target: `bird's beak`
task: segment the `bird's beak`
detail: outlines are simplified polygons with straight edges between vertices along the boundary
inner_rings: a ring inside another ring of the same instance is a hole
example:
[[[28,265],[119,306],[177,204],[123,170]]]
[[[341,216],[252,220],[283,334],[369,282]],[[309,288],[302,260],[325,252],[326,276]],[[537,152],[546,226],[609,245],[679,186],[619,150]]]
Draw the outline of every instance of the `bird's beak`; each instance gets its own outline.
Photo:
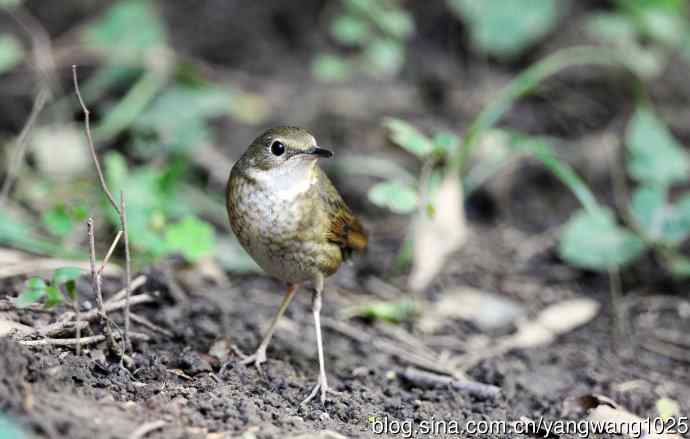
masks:
[[[306,154],[314,155],[315,156],[325,158],[329,158],[333,156],[333,153],[329,150],[317,147],[313,147],[305,151]]]

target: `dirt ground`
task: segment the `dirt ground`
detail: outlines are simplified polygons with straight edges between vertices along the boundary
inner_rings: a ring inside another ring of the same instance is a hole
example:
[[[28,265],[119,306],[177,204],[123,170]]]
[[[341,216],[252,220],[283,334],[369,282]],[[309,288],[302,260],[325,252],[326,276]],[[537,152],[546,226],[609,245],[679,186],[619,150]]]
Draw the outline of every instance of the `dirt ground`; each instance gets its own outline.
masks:
[[[353,320],[346,324],[372,343],[356,341],[327,326],[325,333],[326,360],[331,384],[343,394],[322,406],[317,403],[301,409],[299,405],[316,379],[317,364],[308,293],[303,292],[291,306],[272,343],[263,378],[254,368],[232,363],[219,375],[219,358],[207,355],[219,338],[248,352],[258,343],[260,331],[280,301],[280,284],[258,277],[236,278],[228,289],[210,288],[191,297],[187,304],[169,305],[163,292],[159,303],[147,305],[142,314],[176,334],[172,339],[152,333],[152,342],[135,345],[135,370],[125,373],[114,358],[104,358],[102,350],[94,349],[77,358],[72,351],[58,348],[28,349],[2,339],[2,410],[19,418],[42,437],[125,438],[146,422],[161,420],[166,424],[148,437],[174,438],[239,437],[287,437],[326,430],[352,437],[382,437],[374,433],[371,416],[387,417],[391,421],[442,419],[455,422],[532,419],[580,419],[580,415],[567,413],[567,400],[590,393],[606,395],[636,414],[652,416],[660,394],[679,401],[682,413],[689,411],[687,365],[673,362],[624,342],[616,356],[612,354],[609,316],[606,310],[584,327],[559,338],[556,343],[536,349],[518,350],[483,362],[468,371],[471,379],[500,387],[500,396],[493,398],[472,396],[450,388],[421,388],[399,377],[409,364],[374,347],[373,338],[400,344],[384,327]],[[446,280],[482,287],[528,304],[530,313],[566,298],[584,295],[606,304],[608,290],[593,278],[544,278],[543,272],[564,273],[547,254],[531,256],[532,261],[521,260],[518,251],[528,238],[505,226],[475,229],[469,246],[458,255],[456,269]],[[459,321],[447,321],[435,334],[409,334],[433,349],[464,352],[469,336],[480,331]],[[330,283],[324,306],[325,320],[334,320],[345,296],[367,294],[360,288],[348,288],[355,267],[348,267]],[[630,313],[626,318],[633,328],[641,314]],[[665,325],[681,332],[682,318]],[[226,436],[208,436],[214,432],[224,432]],[[405,437],[386,433],[383,437]]]
[[[472,287],[518,303],[531,319],[547,306],[576,297],[588,297],[602,305],[595,319],[543,346],[515,350],[481,361],[466,371],[471,380],[500,388],[498,396],[479,396],[446,386],[427,388],[403,378],[409,357],[391,353],[395,348],[414,353],[431,351],[437,358],[472,353],[480,340],[512,333],[515,324],[491,331],[460,319],[443,319],[431,332],[421,330],[415,321],[394,325],[341,316],[345,308],[369,298],[399,298],[404,295],[406,276],[389,274],[407,227],[406,219],[375,209],[364,198],[371,180],[335,174],[335,183],[371,231],[370,250],[327,281],[323,311],[326,364],[330,383],[340,394],[325,404],[298,405],[316,382],[318,367],[309,291],[302,291],[287,312],[269,348],[264,377],[252,367],[238,364],[230,345],[251,353],[282,298],[282,285],[261,275],[229,275],[227,284],[208,281],[179,297],[157,267],[147,269],[148,281],[139,291],[158,292],[155,302],[137,306],[135,311],[169,332],[169,336],[133,324],[136,330],[150,335],[149,342],[135,342],[129,371],[97,344],[78,357],[71,349],[56,347],[25,347],[0,337],[0,411],[15,418],[40,438],[130,438],[140,428],[161,420],[146,438],[216,438],[349,437],[407,437],[390,431],[376,434],[373,422],[377,419],[420,422],[433,419],[459,422],[582,419],[569,405],[581,395],[602,394],[643,418],[657,416],[656,402],[662,396],[678,401],[681,413],[690,413],[690,359],[651,350],[644,342],[658,336],[659,328],[689,334],[687,284],[657,278],[653,259],[622,273],[626,308],[623,337],[613,337],[608,278],[568,267],[556,256],[556,231],[577,205],[571,195],[535,163],[525,163],[468,199],[469,240],[421,299],[436,303],[450,287]],[[324,43],[300,30],[320,17],[319,1],[302,2],[302,10],[281,1],[270,7],[249,6],[242,14],[222,14],[224,1],[216,0],[199,7],[189,0],[164,8],[176,48],[228,68],[234,80],[264,95],[272,106],[275,121],[306,125],[343,155],[392,154],[382,144],[381,117],[394,114],[429,128],[464,129],[495,89],[542,52],[540,48],[508,69],[471,56],[460,47],[463,30],[437,7],[413,6],[423,26],[410,52],[411,64],[399,80],[383,83],[371,80],[336,86],[312,85],[306,65],[310,51]],[[574,141],[622,130],[621,122],[634,108],[619,79],[604,72],[575,70],[548,81],[542,93],[520,102],[502,123],[531,133],[557,135]],[[228,160],[235,159],[257,128],[226,121],[219,123],[219,141]],[[612,198],[604,172],[580,150],[563,150],[580,173],[586,174],[603,200]],[[60,35],[79,13],[67,6],[63,12],[35,10],[36,14],[55,17],[49,32]],[[24,279],[12,279],[0,284],[0,296],[17,294]],[[671,71],[667,82],[651,90],[660,97],[681,80]],[[566,28],[548,47],[566,44],[573,34]],[[27,325],[44,316],[23,311],[16,316]],[[690,132],[680,124],[671,126],[682,141],[690,139]],[[120,287],[116,280],[106,283],[106,298]],[[575,18],[589,5],[580,1],[571,11]],[[86,284],[79,286],[84,300],[94,301]],[[210,189],[222,191],[221,183],[210,178]],[[501,437],[494,431],[477,437]],[[197,23],[206,23],[202,36]],[[544,436],[542,431],[524,437]]]

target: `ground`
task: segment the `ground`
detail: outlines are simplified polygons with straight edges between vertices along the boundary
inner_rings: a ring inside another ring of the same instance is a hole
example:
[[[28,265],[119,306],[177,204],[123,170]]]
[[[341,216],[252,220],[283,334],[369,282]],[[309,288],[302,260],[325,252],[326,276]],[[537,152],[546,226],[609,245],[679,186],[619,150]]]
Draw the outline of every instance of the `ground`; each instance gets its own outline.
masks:
[[[398,299],[406,293],[406,273],[390,274],[409,220],[373,207],[364,197],[373,180],[340,173],[336,164],[328,167],[336,185],[371,232],[370,249],[327,281],[323,310],[326,365],[330,384],[341,393],[327,402],[298,406],[316,381],[318,369],[308,287],[300,292],[277,329],[262,376],[251,366],[240,365],[231,345],[248,354],[257,346],[265,326],[279,304],[285,286],[262,275],[235,275],[198,281],[180,296],[158,266],[146,267],[147,283],[138,290],[157,294],[155,302],[136,306],[136,312],[172,334],[165,335],[133,324],[136,330],[150,335],[150,341],[134,343],[129,370],[101,344],[85,350],[79,358],[72,349],[57,347],[26,347],[0,337],[0,409],[43,438],[129,438],[139,427],[162,421],[146,438],[292,437],[328,430],[349,437],[405,437],[390,431],[376,435],[373,421],[487,421],[583,419],[583,414],[571,408],[576,397],[600,393],[641,417],[657,416],[656,402],[663,396],[680,403],[680,413],[690,412],[687,350],[681,356],[650,350],[645,341],[658,336],[661,329],[688,334],[687,283],[667,281],[651,258],[622,273],[624,297],[623,334],[614,337],[608,277],[568,267],[556,254],[557,229],[578,205],[572,195],[536,163],[526,161],[467,199],[469,241],[451,258],[433,284],[418,299],[432,305],[454,288],[471,287],[520,304],[530,320],[547,306],[578,297],[590,298],[602,306],[593,320],[538,347],[518,349],[479,362],[466,370],[470,380],[500,388],[498,396],[479,396],[447,386],[427,388],[403,378],[411,355],[391,353],[396,349],[437,359],[481,351],[490,339],[513,333],[516,321],[492,331],[454,317],[442,320],[433,331],[423,331],[414,319],[399,325],[343,316],[345,308],[371,298]],[[200,8],[188,0],[164,8],[176,48],[222,66],[230,78],[268,98],[276,122],[308,126],[325,145],[333,145],[338,157],[378,155],[411,161],[384,145],[381,118],[390,114],[406,118],[428,129],[443,128],[462,131],[500,85],[544,51],[541,47],[509,67],[483,60],[460,48],[462,30],[437,7],[419,8],[424,34],[410,49],[413,62],[398,80],[384,82],[364,78],[336,87],[313,83],[306,66],[312,49],[325,43],[302,30],[320,11],[317,1],[305,2],[299,11],[285,2],[266,8],[249,6],[242,14],[222,14],[224,1],[217,1]],[[620,78],[604,70],[575,69],[552,78],[536,96],[521,101],[501,123],[530,133],[562,136],[573,143],[561,151],[591,183],[602,200],[612,200],[607,170],[578,147],[581,139],[612,133],[619,136],[634,104]],[[231,163],[255,135],[257,127],[219,120],[218,132],[221,154]],[[652,94],[674,107],[668,88],[690,94],[676,72],[670,70],[667,82],[652,87]],[[64,32],[76,13],[70,7],[61,12],[43,10],[52,34]],[[17,278],[0,282],[0,295],[16,295],[24,280]],[[207,169],[210,190],[222,191],[224,170]],[[573,37],[567,28],[545,46],[565,45]],[[23,311],[12,316],[27,324],[47,316]],[[669,122],[682,141],[690,138],[686,124]],[[115,278],[105,283],[106,298],[121,287]],[[87,284],[78,285],[85,301],[95,302]],[[587,6],[571,7],[576,18]],[[8,108],[8,119],[23,120]],[[200,22],[207,23],[202,36],[197,30]],[[176,264],[177,274],[189,269]],[[499,437],[496,431],[479,437]]]

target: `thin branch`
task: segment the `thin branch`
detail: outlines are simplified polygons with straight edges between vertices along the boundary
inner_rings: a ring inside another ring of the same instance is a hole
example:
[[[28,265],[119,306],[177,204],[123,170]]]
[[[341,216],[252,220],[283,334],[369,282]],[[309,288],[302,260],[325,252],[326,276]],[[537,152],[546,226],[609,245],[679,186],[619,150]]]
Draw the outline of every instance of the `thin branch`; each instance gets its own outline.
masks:
[[[125,277],[126,299],[124,318],[124,343],[128,351],[130,347],[128,335],[130,327],[130,308],[131,286],[131,266],[130,251],[127,227],[126,205],[124,192],[120,192],[120,219],[124,236],[125,256]]]
[[[107,265],[123,233],[122,230],[120,230],[113,241],[101,265],[98,270],[98,275],[102,274],[103,271]]]
[[[92,216],[87,221],[88,236],[90,248],[90,264],[92,288],[96,296],[98,311],[101,317],[101,321],[104,325],[106,334],[108,338],[109,344],[112,349],[117,352],[117,346],[113,337],[113,333],[105,309],[102,295],[101,284],[101,275],[97,272],[96,267],[95,241],[94,222]]]
[[[112,194],[107,186],[96,152],[90,126],[90,112],[86,106],[82,97],[79,86],[77,75],[77,66],[73,64],[72,68],[74,88],[81,107],[84,114],[85,133],[92,160],[96,169],[101,188],[107,197],[110,203],[119,215],[120,210]]]
[[[83,346],[98,343],[106,340],[106,336],[101,334],[92,336],[84,337],[78,340],[76,338],[72,338],[64,339],[66,338],[58,339],[49,338],[38,340],[20,340],[19,343],[26,346],[45,346],[49,345],[60,346],[70,346],[78,344]],[[149,341],[150,337],[145,334],[132,332],[129,337],[136,340]]]
[[[489,399],[495,399],[500,393],[500,388],[496,386],[468,380],[459,380],[452,377],[446,376],[408,367],[400,373],[404,379],[419,387],[426,388],[447,387],[479,397]]]
[[[160,429],[167,425],[167,422],[162,420],[156,420],[158,421],[153,421],[143,424],[136,429],[129,437],[131,439],[142,439],[147,435],[152,432]]]
[[[134,313],[130,313],[131,320],[155,332],[157,332],[169,338],[173,338],[174,334],[170,331],[155,324],[149,320],[142,316],[140,316]]]
[[[124,299],[117,301],[109,301],[104,304],[103,311],[99,308],[89,310],[81,314],[81,320],[85,322],[92,321],[102,316],[103,313],[110,313],[124,308],[126,303]],[[70,323],[76,316],[72,311],[64,313],[58,320],[58,321],[41,330],[40,332],[53,331]],[[130,305],[132,306],[155,301],[155,296],[159,292],[154,292],[150,294],[142,294],[131,296]]]
[[[30,115],[16,140],[16,144],[13,156],[8,162],[7,174],[0,191],[0,206],[3,206],[7,201],[11,187],[18,174],[20,166],[23,162],[26,151],[27,143],[27,138],[29,133],[33,127],[40,113],[44,107],[50,95],[50,89],[42,86],[34,100],[33,106]]]
[[[81,330],[82,328],[80,304],[79,303],[78,297],[75,297],[73,301],[73,307],[75,315],[75,329],[76,327],[75,336],[76,340],[77,338],[76,351],[76,356],[80,357],[81,353],[81,343],[78,342],[81,338]]]
[[[146,275],[138,275],[131,283],[130,289],[132,293],[133,292],[146,283],[147,279]],[[106,307],[111,302],[120,301],[126,297],[127,290],[128,289],[124,288],[119,291],[106,300]]]
[[[77,67],[73,64],[72,69],[75,92],[84,113],[85,132],[91,156],[95,166],[101,187],[112,206],[118,214],[121,225],[121,229],[124,239],[126,265],[125,274],[126,302],[125,306],[123,343],[125,347],[125,352],[129,350],[131,346],[128,335],[130,323],[129,308],[130,308],[131,284],[131,262],[127,224],[126,209],[124,191],[120,195],[120,202],[119,207],[108,187],[102,172],[101,167],[96,152],[90,126],[90,113],[82,98],[77,75]],[[96,276],[100,279],[100,274]]]

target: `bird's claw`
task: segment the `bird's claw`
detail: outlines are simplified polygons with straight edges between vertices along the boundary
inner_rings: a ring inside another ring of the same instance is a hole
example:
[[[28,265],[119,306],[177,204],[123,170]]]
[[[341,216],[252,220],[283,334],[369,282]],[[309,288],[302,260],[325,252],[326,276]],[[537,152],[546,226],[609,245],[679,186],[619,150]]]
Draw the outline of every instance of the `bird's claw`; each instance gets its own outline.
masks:
[[[310,393],[300,404],[301,407],[313,400],[320,391],[320,401],[322,405],[325,405],[327,394],[338,396],[342,395],[342,392],[336,391],[329,387],[325,379],[319,379],[319,382],[315,385]]]
[[[244,365],[254,364],[256,368],[260,375],[263,375],[263,371],[260,365],[267,361],[266,350],[259,347],[256,352],[250,355],[244,354],[237,346],[233,345],[231,348],[236,355],[240,357],[240,359],[237,363]],[[220,371],[219,375],[221,375],[224,371],[230,364],[234,363],[234,361],[229,361],[223,365]]]

